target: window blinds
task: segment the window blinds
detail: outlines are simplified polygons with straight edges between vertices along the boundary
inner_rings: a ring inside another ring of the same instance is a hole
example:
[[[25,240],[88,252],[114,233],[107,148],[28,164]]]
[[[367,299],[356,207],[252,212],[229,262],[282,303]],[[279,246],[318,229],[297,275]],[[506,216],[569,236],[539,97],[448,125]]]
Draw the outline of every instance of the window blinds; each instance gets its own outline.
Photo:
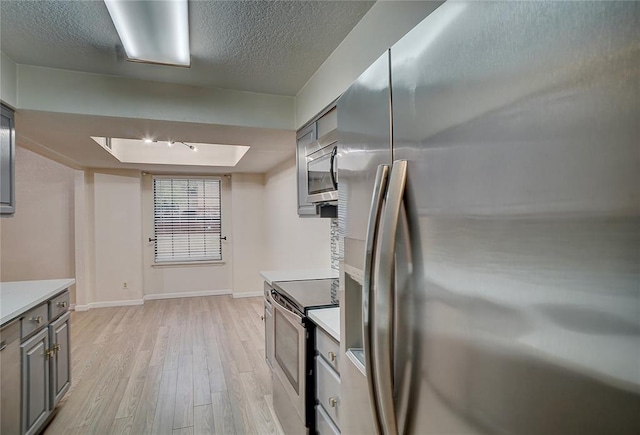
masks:
[[[221,243],[221,191],[219,179],[163,178],[154,178],[154,222],[155,244],[155,262],[160,263],[222,260]]]

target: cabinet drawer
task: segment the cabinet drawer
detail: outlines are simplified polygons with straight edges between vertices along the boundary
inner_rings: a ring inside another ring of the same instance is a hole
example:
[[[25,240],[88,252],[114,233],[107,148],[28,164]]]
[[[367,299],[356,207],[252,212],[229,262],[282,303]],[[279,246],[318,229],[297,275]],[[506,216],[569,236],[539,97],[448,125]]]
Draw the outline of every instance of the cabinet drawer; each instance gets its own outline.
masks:
[[[49,301],[49,317],[51,320],[55,319],[59,316],[67,311],[70,303],[70,294],[68,290],[67,290],[57,296]]]
[[[317,381],[316,389],[318,402],[322,405],[335,424],[339,427],[340,423],[340,379],[334,370],[325,362],[324,358],[316,357]]]
[[[316,346],[318,353],[338,374],[340,373],[339,366],[339,343],[326,333],[320,328],[316,328]]]
[[[21,321],[21,337],[24,339],[47,325],[49,321],[48,314],[48,308],[47,303],[44,303],[26,312]]]
[[[316,431],[318,435],[339,435],[340,433],[339,429],[336,427],[321,405],[316,405]]]

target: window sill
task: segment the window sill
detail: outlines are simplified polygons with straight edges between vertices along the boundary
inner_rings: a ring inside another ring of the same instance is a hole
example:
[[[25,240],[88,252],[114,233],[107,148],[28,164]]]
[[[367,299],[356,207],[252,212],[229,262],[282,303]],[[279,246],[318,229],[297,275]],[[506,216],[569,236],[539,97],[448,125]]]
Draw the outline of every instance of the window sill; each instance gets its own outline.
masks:
[[[158,263],[154,263],[150,266],[153,268],[178,267],[207,266],[222,266],[227,263],[224,261],[193,261],[191,262],[174,262]]]

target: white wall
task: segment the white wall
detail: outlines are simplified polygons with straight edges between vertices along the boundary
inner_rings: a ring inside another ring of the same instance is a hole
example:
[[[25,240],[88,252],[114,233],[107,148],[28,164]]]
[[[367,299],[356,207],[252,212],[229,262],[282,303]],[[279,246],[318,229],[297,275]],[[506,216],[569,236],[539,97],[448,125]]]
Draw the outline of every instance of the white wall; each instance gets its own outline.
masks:
[[[180,293],[205,292],[211,294],[232,292],[232,275],[233,253],[230,241],[222,241],[223,262],[218,264],[188,265],[190,266],[168,265],[154,266],[154,242],[148,242],[148,238],[153,236],[154,231],[153,206],[153,175],[145,174],[142,179],[142,212],[143,218],[142,229],[144,266],[143,264],[144,286],[144,297],[160,297]],[[230,234],[232,225],[231,218],[232,214],[231,203],[231,181],[227,178],[222,176],[221,181],[222,231],[224,236]]]
[[[260,174],[232,174],[232,230],[231,237],[233,248],[233,288],[235,296],[245,293],[256,293],[261,294],[263,287],[259,271],[265,270],[266,260],[270,254],[270,246],[266,244],[264,175]]]
[[[330,219],[322,218],[299,218],[297,214],[296,166],[295,159],[291,159],[266,174],[265,183],[265,229],[266,243],[268,255],[266,265],[268,270],[295,269],[330,268],[331,247],[330,226]]]
[[[0,100],[11,107],[17,107],[17,64],[9,57],[4,53],[0,51]]]
[[[23,148],[17,145],[15,164],[16,213],[12,216],[0,218],[2,228],[0,243],[0,281],[70,278],[74,277],[74,194],[73,190],[74,176],[73,170]],[[72,287],[72,299],[76,291]]]
[[[290,97],[229,90],[198,87],[141,80],[25,65],[18,65],[18,107],[22,109],[79,114],[177,121],[198,123],[270,128],[290,130],[294,128],[294,98]]]
[[[346,90],[360,74],[390,47],[442,3],[435,1],[377,1],[298,93],[296,99],[296,129],[301,127],[326,106]]]
[[[93,178],[94,195],[95,267],[95,301],[91,302],[141,300],[143,295],[142,262],[142,229],[141,175],[139,171],[120,171],[116,173],[94,173]],[[122,287],[126,281],[127,288]]]

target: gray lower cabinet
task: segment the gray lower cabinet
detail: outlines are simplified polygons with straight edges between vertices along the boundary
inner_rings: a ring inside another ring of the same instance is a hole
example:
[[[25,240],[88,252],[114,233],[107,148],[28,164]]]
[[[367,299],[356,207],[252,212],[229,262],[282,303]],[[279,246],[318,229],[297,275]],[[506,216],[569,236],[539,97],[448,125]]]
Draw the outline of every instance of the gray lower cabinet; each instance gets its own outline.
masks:
[[[70,352],[70,330],[69,323],[70,315],[68,312],[49,325],[49,332],[51,343],[51,349],[52,353],[50,361],[50,374],[51,378],[50,385],[51,389],[50,394],[50,409],[53,410],[60,400],[68,390],[70,386],[71,375]]]
[[[316,328],[316,354],[315,358],[316,378],[316,433],[319,435],[335,435],[340,433],[340,383],[339,360],[339,343],[320,328]]]
[[[20,321],[16,319],[4,325],[0,329],[0,434],[18,434],[20,431],[20,412],[21,367],[20,363],[21,359],[20,336]]]
[[[70,334],[69,292],[65,290],[0,327],[0,435],[37,434],[53,415],[53,411],[71,385]]]
[[[49,341],[49,333],[48,329],[43,329],[22,345],[22,379],[23,389],[22,393],[23,403],[22,415],[23,433],[30,434],[35,433],[46,420],[50,412],[49,387],[50,386],[49,379],[50,365],[49,358],[50,354]]]

